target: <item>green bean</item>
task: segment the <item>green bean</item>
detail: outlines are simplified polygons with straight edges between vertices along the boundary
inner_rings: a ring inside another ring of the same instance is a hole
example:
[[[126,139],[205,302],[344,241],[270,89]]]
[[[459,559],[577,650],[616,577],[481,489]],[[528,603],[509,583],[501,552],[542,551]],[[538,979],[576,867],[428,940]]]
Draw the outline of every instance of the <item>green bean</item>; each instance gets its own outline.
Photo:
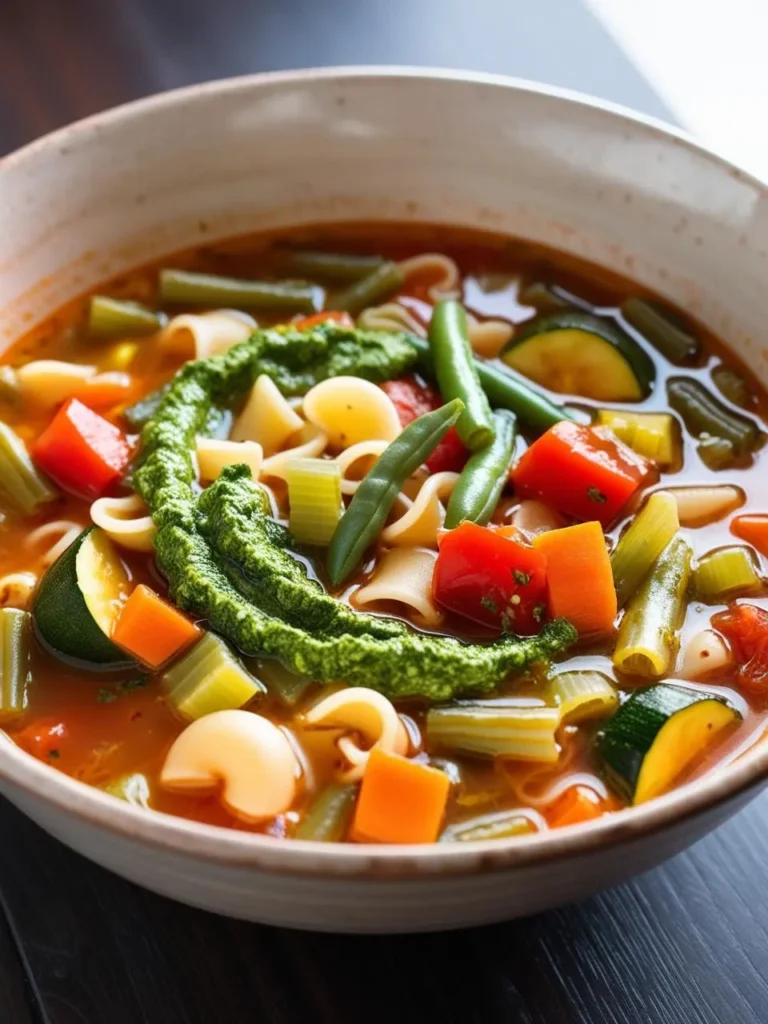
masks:
[[[537,281],[526,285],[520,292],[518,298],[521,303],[532,306],[540,312],[548,313],[568,308],[571,304],[565,297],[561,296],[554,287],[544,282]]]
[[[542,433],[558,422],[575,418],[568,412],[529,386],[509,371],[475,358],[475,367],[481,385],[491,405],[498,409],[508,409],[516,414],[521,422],[537,433]],[[423,339],[409,335],[408,340],[418,352],[420,369],[429,377],[435,377],[430,345]]]
[[[464,409],[456,425],[457,432],[461,440],[473,452],[491,443],[494,435],[494,424],[489,403],[480,383],[469,340],[466,312],[457,300],[445,299],[438,302],[434,309],[429,328],[429,341],[439,389],[445,401],[460,398],[464,404]]]
[[[324,251],[284,249],[279,252],[279,265],[282,270],[300,277],[345,282],[356,282],[378,270],[385,260],[380,256],[322,252]]]
[[[495,509],[507,479],[513,454],[517,431],[516,417],[509,411],[503,410],[494,413],[495,429],[495,438],[488,446],[474,453],[467,462],[451,494],[446,511],[445,528],[452,529],[465,519],[483,525],[489,521]]]
[[[414,420],[401,433],[385,450],[360,484],[340,521],[332,538],[327,555],[327,569],[332,585],[337,586],[347,579],[360,562],[366,550],[376,539],[406,479],[423,464],[461,414],[464,405],[458,398],[443,406]]]
[[[725,364],[720,364],[713,369],[711,375],[713,382],[721,394],[733,404],[745,409],[751,409],[754,405],[754,397],[748,381],[742,374],[732,367]]]
[[[281,703],[290,708],[296,707],[309,689],[313,684],[313,680],[309,677],[292,672],[276,659],[259,659],[254,674],[264,682],[270,695],[276,697]]]
[[[27,702],[26,691],[29,668],[29,647],[31,618],[28,612],[13,608],[0,609],[0,723],[23,714]]]
[[[37,511],[40,506],[56,499],[59,495],[46,478],[39,473],[31,459],[23,440],[6,423],[0,422],[0,495],[14,507],[26,515],[31,515]]]
[[[621,623],[613,658],[614,665],[619,671],[658,678],[666,674],[678,645],[677,635],[685,613],[688,586],[691,574],[692,549],[681,537],[675,537],[660,555],[644,582],[627,607]]]
[[[137,302],[119,300],[105,296],[95,295],[90,300],[87,330],[90,337],[99,338],[134,337],[153,334],[162,328],[167,318],[162,314],[151,310]]]
[[[315,312],[319,307],[317,299],[321,290],[309,284],[298,282],[270,282],[238,279],[215,275],[170,269],[160,271],[160,301],[177,304],[213,306],[222,305],[242,309],[254,309],[308,313]]]
[[[350,287],[330,298],[329,304],[333,309],[346,311],[353,315],[357,314],[367,307],[384,298],[388,297],[395,292],[402,286],[404,278],[398,264],[391,262],[383,262],[373,272],[355,282]]]
[[[331,784],[321,792],[296,830],[294,838],[326,842],[338,842],[345,838],[359,787],[353,785]]]
[[[621,305],[621,312],[625,319],[664,356],[671,362],[678,365],[699,358],[702,349],[700,341],[684,329],[678,317],[674,313],[656,302],[651,302],[635,297],[630,297]]]
[[[737,456],[751,451],[758,439],[758,430],[755,424],[748,418],[730,410],[697,381],[689,378],[671,378],[667,384],[668,403],[682,418],[689,432],[695,437],[699,438],[703,435],[729,442]]]

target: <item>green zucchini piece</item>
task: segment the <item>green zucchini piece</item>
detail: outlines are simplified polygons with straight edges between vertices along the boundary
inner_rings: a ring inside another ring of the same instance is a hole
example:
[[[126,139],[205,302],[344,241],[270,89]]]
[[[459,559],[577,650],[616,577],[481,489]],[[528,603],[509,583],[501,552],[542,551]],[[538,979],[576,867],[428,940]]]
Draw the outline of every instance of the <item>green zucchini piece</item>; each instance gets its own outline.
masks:
[[[502,361],[531,380],[557,393],[570,394],[600,401],[640,401],[651,392],[655,379],[654,363],[639,344],[615,324],[589,313],[576,310],[564,310],[535,318],[521,327],[501,355]]]
[[[95,526],[84,531],[46,572],[36,592],[32,608],[33,621],[38,635],[46,646],[58,655],[89,667],[125,668],[135,663],[109,639],[119,614],[130,592],[129,582],[119,554],[107,535]]]
[[[608,783],[618,793],[635,804],[643,803],[664,793],[722,736],[723,731],[741,720],[741,714],[732,704],[719,695],[668,683],[660,683],[636,691],[605,726],[598,738],[598,749]]]

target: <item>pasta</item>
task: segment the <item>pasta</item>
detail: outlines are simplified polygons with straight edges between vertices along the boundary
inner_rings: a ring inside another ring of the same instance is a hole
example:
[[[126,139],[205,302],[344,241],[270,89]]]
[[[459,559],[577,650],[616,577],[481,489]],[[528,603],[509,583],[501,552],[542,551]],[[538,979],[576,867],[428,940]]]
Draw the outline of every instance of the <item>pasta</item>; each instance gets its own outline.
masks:
[[[49,541],[52,537],[56,538],[52,545],[47,549],[42,559],[42,564],[46,566],[51,565],[74,541],[82,531],[82,525],[69,520],[55,520],[40,527],[30,532],[25,539],[25,546],[33,548],[45,541]]]
[[[370,382],[359,377],[339,376],[322,381],[310,390],[304,398],[303,408],[306,419],[327,433],[331,447],[346,448],[364,441],[375,440],[391,441],[400,433],[401,427],[397,411],[392,401],[383,390]]]
[[[38,579],[37,575],[31,572],[22,571],[6,574],[0,578],[0,608],[13,608],[26,609]]]
[[[399,268],[406,284],[412,278],[438,278],[428,287],[427,294],[432,303],[445,298],[458,298],[461,292],[461,277],[458,266],[452,258],[440,253],[425,253],[400,261]]]
[[[340,774],[341,780],[347,782],[357,781],[362,777],[371,749],[377,747],[387,752],[405,755],[408,751],[410,743],[408,733],[391,702],[381,694],[363,687],[349,687],[341,690],[321,700],[306,712],[304,719],[305,724],[311,727],[344,729],[344,733],[338,738],[337,745],[345,760],[347,766]],[[362,739],[365,746],[361,746],[358,737]]]
[[[404,514],[384,529],[382,539],[385,544],[395,546],[437,548],[437,535],[445,520],[445,508],[442,501],[450,494],[458,479],[459,474],[452,472],[441,472],[428,477],[421,487],[416,498]]]
[[[90,514],[94,524],[104,530],[113,541],[120,546],[129,550],[148,553],[152,551],[155,528],[145,504],[138,494],[124,497],[108,497],[97,499],[91,506]]]
[[[225,352],[234,345],[247,339],[257,326],[256,320],[244,313],[226,310],[200,314],[185,314],[173,317],[160,333],[159,338],[160,344],[168,351],[184,358],[202,359]]]
[[[472,314],[467,315],[469,339],[472,349],[476,354],[485,358],[495,358],[510,341],[514,332],[512,324],[506,321],[496,319],[480,320]]]
[[[407,331],[422,337],[426,337],[427,330],[421,322],[408,310],[401,304],[397,302],[390,302],[377,307],[371,307],[363,311],[358,318],[357,322],[360,327],[367,330]]]
[[[72,395],[90,378],[96,374],[96,366],[84,365],[56,360],[37,360],[20,367],[16,372],[17,386],[23,398],[38,405],[55,406]]]
[[[384,552],[372,579],[355,592],[350,599],[357,608],[366,608],[384,602],[400,605],[412,614],[424,627],[435,627],[442,621],[443,615],[434,602],[432,596],[432,578],[436,553],[430,550],[409,547],[405,548],[394,548]]]
[[[209,482],[217,479],[223,469],[227,466],[243,463],[249,467],[255,481],[259,478],[263,462],[263,450],[260,444],[254,441],[231,441],[207,438],[198,438],[196,446],[196,454],[200,478],[202,481]]]
[[[668,492],[674,496],[678,507],[678,514],[680,525],[686,527],[698,527],[721,520],[744,503],[745,497],[741,488],[729,485],[703,487],[699,486],[689,487],[669,488]]]
[[[283,396],[274,383],[268,376],[261,374],[253,385],[245,405],[235,422],[231,434],[231,441],[254,441],[260,445],[265,456],[270,457],[281,448],[293,434],[297,433],[303,426],[303,420]]]
[[[561,516],[544,503],[531,499],[524,499],[512,515],[512,524],[529,537],[533,537],[541,533],[563,527],[566,523]]]
[[[337,456],[336,460],[340,467],[342,476],[341,488],[342,494],[353,495],[361,482],[362,476],[351,478],[347,476],[356,464],[365,460],[363,464],[366,472],[377,458],[381,455],[387,446],[387,442],[382,440],[369,440],[359,442],[346,448]]]
[[[327,435],[312,424],[304,424],[294,439],[297,443],[292,447],[264,459],[260,475],[262,479],[276,478],[285,480],[286,476],[287,465],[292,461],[299,458],[311,458],[320,456],[326,449],[328,442]]]
[[[690,638],[680,653],[679,660],[682,678],[694,679],[712,672],[723,669],[733,662],[732,656],[728,647],[720,636],[712,630],[703,630]]]

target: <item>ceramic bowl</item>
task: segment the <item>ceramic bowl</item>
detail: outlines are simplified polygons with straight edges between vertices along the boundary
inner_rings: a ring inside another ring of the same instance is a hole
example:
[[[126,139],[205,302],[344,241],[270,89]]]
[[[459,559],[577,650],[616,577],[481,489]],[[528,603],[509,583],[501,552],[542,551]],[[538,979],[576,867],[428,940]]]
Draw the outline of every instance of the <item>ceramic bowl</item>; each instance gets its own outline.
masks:
[[[762,185],[675,130],[607,104],[506,79],[462,73],[390,69],[335,69],[257,76],[186,89],[123,107],[55,133],[0,161],[0,347],[68,300],[111,275],[182,247],[258,229],[351,220],[424,221],[486,229],[535,240],[626,274],[689,310],[721,336],[768,382],[768,341],[764,327],[768,251],[768,201]],[[515,917],[586,896],[652,867],[693,842],[746,804],[764,781],[768,767],[768,744],[756,747],[735,763],[647,805],[549,834],[449,846],[385,847],[288,842],[201,825],[134,808],[66,777],[22,752],[0,733],[0,791],[46,830],[92,860],[152,890],[203,908],[257,921],[308,929],[367,932],[443,929]]]

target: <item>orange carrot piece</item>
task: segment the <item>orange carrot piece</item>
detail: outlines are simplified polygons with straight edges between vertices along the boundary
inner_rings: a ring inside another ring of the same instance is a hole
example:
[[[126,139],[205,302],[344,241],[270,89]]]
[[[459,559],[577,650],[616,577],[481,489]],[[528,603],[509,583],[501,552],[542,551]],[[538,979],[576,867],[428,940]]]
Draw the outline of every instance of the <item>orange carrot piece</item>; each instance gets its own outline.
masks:
[[[502,537],[513,540],[521,540],[520,531],[516,526],[510,524],[499,526],[495,526],[491,524],[489,528]]]
[[[112,634],[112,641],[152,669],[157,669],[193,643],[200,636],[201,630],[144,584],[139,584],[124,605]]]
[[[563,617],[570,620],[581,635],[605,634],[612,631],[618,608],[610,560],[601,525],[593,521],[542,533],[533,538],[533,547],[547,557],[548,607],[552,618]]]
[[[137,394],[137,384],[130,375],[120,372],[107,372],[102,374],[98,374],[83,384],[74,396],[91,409],[98,411],[108,409],[116,405],[130,402]]]
[[[437,839],[444,815],[450,788],[450,780],[445,772],[374,747],[369,757],[363,778],[352,830],[353,839],[364,842],[397,843],[430,843]]]
[[[577,785],[567,789],[548,811],[547,816],[548,822],[551,828],[558,828],[591,820],[602,816],[603,812],[599,796],[591,789],[585,786]]]
[[[299,329],[308,329],[329,322],[337,324],[338,326],[351,328],[355,326],[354,321],[350,314],[344,311],[325,311],[302,318],[293,322],[292,327]]]
[[[737,517],[733,521],[730,528],[734,535],[746,541],[759,551],[763,556],[768,557],[768,515],[762,514],[751,514]]]

